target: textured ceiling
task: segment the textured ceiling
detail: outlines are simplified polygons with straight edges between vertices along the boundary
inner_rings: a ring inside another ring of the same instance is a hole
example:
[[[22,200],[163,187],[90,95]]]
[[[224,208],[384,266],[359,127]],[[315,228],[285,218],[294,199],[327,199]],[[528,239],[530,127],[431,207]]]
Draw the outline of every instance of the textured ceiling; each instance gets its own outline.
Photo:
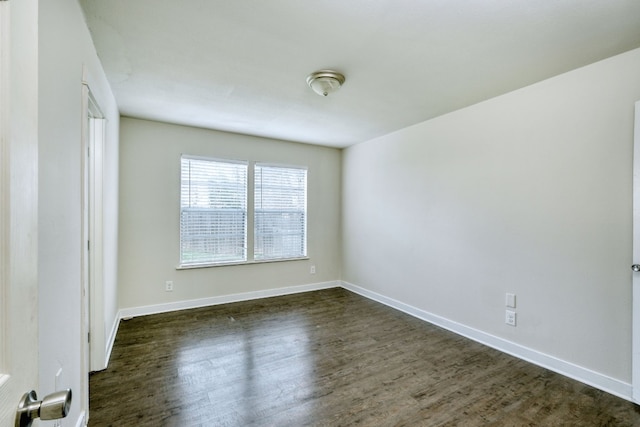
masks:
[[[294,141],[340,147],[368,140],[640,46],[640,0],[269,0],[80,0],[96,47],[122,115]],[[337,93],[323,99],[306,86],[307,74],[326,67],[344,73],[347,81]]]

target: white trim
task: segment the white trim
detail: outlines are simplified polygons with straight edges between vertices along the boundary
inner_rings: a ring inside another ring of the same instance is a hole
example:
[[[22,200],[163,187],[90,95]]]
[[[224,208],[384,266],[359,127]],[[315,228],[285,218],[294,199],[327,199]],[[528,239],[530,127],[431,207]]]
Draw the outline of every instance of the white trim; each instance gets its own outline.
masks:
[[[118,313],[117,319],[111,334],[107,356],[107,363],[110,356],[120,320],[134,317],[173,311],[279,296],[331,288],[340,287],[445,329],[462,336],[523,360],[594,387],[623,399],[632,401],[632,385],[555,357],[456,322],[428,312],[345,281],[330,281],[318,283],[243,293],[161,304],[121,309]]]
[[[311,284],[287,287],[265,290],[211,297],[160,304],[137,307],[125,308],[120,310],[118,314],[118,319],[126,319],[134,317],[180,310],[238,302],[243,301],[287,295],[331,288],[340,287],[340,281],[330,281]]]
[[[269,263],[284,262],[295,261],[308,260],[311,258],[305,255],[304,257],[286,258],[276,259],[254,260],[243,261],[233,262],[209,263],[195,264],[190,264],[180,265],[176,266],[176,270],[183,270],[203,268],[221,267],[225,267],[241,265],[248,265]]]
[[[0,389],[8,378],[8,354],[9,320],[8,316],[10,300],[8,290],[8,255],[10,250],[9,245],[9,224],[8,213],[10,208],[9,191],[9,124],[9,60],[10,16],[9,2],[0,4],[0,299]]]
[[[634,127],[633,160],[633,190],[632,253],[633,264],[640,263],[640,100],[635,104]],[[640,273],[632,272],[632,341],[632,394],[635,402],[640,402]]]
[[[89,87],[89,116],[85,119],[89,121],[88,147],[89,153],[87,158],[88,164],[88,219],[90,248],[88,252],[89,278],[88,288],[89,292],[88,299],[89,328],[91,339],[89,346],[89,371],[99,370],[105,359],[105,349],[106,339],[105,335],[104,290],[104,220],[103,216],[104,208],[103,202],[104,192],[104,155],[105,119],[94,116],[98,108],[95,104]]]
[[[115,319],[108,338],[106,344],[104,360],[101,366],[96,367],[95,370],[102,370],[107,369],[108,365],[114,345],[117,334],[119,328],[120,320],[119,312]]]
[[[284,168],[297,169],[308,171],[308,166],[295,165],[287,164],[275,163],[258,161],[254,161],[253,163],[254,169],[256,165],[257,166]]]
[[[330,281],[311,284],[242,293],[216,297],[212,297],[161,304],[127,308],[119,310],[114,323],[107,345],[104,366],[105,370],[108,366],[109,362],[121,320],[126,320],[135,317],[174,311],[238,302],[271,297],[287,295],[331,288],[340,287],[340,281]]]
[[[84,427],[87,425],[86,422],[86,412],[83,410],[80,414],[78,419],[76,422],[76,427]]]
[[[181,154],[181,159],[196,160],[200,160],[214,162],[241,164],[245,165],[249,167],[250,160],[234,159],[226,159],[214,157],[201,156],[185,154]]]
[[[107,368],[108,364],[115,341],[119,327],[120,323],[120,319],[117,314],[112,325],[112,329],[107,342],[105,362],[105,369]]]
[[[464,325],[417,308],[350,283],[342,281],[341,286],[345,289],[398,310],[425,321],[500,351],[563,375],[632,402],[632,385],[627,383],[543,353],[538,351]]]

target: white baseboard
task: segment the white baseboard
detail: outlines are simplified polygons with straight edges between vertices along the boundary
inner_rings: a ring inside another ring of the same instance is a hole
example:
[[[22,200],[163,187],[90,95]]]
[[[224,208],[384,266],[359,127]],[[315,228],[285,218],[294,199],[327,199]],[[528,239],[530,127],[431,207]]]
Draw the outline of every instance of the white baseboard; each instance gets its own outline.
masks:
[[[110,334],[108,338],[107,343],[105,354],[104,369],[108,368],[108,365],[115,341],[120,322],[120,314],[118,313],[115,318],[112,326]]]
[[[264,298],[293,294],[337,287],[340,287],[340,281],[330,281],[311,284],[287,287],[265,290],[242,293],[213,297],[173,302],[169,303],[127,308],[119,310],[118,319],[126,319],[134,317],[194,308],[217,305],[250,300]]]
[[[121,320],[126,320],[135,317],[168,312],[201,307],[217,305],[235,302],[293,294],[331,288],[340,287],[340,281],[331,281],[311,284],[257,291],[214,297],[211,297],[160,304],[120,309],[116,317],[107,345],[105,363],[105,369],[107,368],[119,326]]]
[[[563,375],[594,387],[629,401],[633,401],[632,396],[632,385],[577,365],[495,336],[428,312],[350,283],[342,281],[341,286],[345,289],[403,312],[415,317],[443,328],[500,351]]]
[[[200,307],[306,292],[337,287],[341,287],[365,297],[378,302],[445,329],[526,361],[589,385],[614,395],[633,402],[632,393],[632,385],[605,375],[538,351],[453,321],[347,282],[341,281],[328,281],[319,283],[205,298],[121,309],[118,314],[117,318],[109,338],[106,361],[108,363],[120,320],[134,317]]]
[[[80,414],[78,419],[75,425],[77,427],[86,427],[86,412],[84,411],[83,410]]]

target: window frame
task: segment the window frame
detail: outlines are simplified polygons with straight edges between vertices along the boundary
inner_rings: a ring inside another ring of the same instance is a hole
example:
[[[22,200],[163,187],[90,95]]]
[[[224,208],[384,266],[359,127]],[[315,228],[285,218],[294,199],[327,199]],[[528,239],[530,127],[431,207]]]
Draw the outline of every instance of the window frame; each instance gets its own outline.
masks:
[[[249,248],[248,234],[249,228],[249,200],[248,185],[250,178],[250,170],[251,166],[248,161],[228,159],[213,158],[183,154],[180,157],[179,175],[180,173],[179,183],[178,208],[179,212],[178,221],[178,269],[184,269],[239,264],[243,264],[247,262],[249,258],[248,248]],[[243,259],[239,260],[226,260],[222,261],[208,260],[200,262],[189,262],[185,263],[183,259],[183,252],[182,243],[183,239],[182,232],[182,217],[183,211],[182,200],[183,196],[182,167],[183,160],[189,160],[202,161],[214,163],[222,163],[240,165],[244,165],[246,168],[245,182],[244,219],[244,231],[243,235],[244,245],[244,252]]]
[[[291,169],[301,170],[305,171],[304,193],[303,234],[302,238],[303,254],[299,256],[293,257],[269,258],[255,258],[256,240],[256,226],[254,221],[252,229],[253,233],[252,237],[253,243],[253,258],[254,262],[264,262],[285,260],[298,259],[308,259],[308,176],[308,166],[301,166],[285,165],[273,163],[261,162],[252,162],[252,170],[255,175],[256,167]],[[256,214],[255,188],[256,178],[254,174],[253,179],[254,186],[252,195],[253,197],[252,201],[253,217],[255,222]]]
[[[308,241],[309,237],[308,218],[309,170],[308,166],[276,163],[252,160],[230,159],[187,154],[180,154],[178,201],[178,262],[175,270],[182,270],[217,267],[296,261],[310,259]],[[181,253],[181,247],[182,233],[180,224],[182,207],[182,158],[197,160],[216,162],[245,164],[247,167],[246,196],[245,249],[245,260],[239,261],[217,262],[207,262],[187,264],[182,264]],[[306,170],[305,195],[305,209],[304,240],[305,254],[299,257],[255,259],[255,178],[256,165],[263,166]]]

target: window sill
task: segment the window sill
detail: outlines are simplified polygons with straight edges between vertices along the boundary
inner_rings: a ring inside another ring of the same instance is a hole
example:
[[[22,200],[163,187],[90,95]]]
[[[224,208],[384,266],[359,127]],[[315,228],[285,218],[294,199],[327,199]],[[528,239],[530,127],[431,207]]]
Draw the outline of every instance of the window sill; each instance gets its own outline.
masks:
[[[235,262],[224,263],[206,264],[184,265],[180,265],[176,266],[176,270],[186,270],[204,268],[219,267],[223,267],[245,265],[250,265],[272,263],[307,260],[311,259],[307,256],[307,257],[286,258],[282,259],[262,260]]]

